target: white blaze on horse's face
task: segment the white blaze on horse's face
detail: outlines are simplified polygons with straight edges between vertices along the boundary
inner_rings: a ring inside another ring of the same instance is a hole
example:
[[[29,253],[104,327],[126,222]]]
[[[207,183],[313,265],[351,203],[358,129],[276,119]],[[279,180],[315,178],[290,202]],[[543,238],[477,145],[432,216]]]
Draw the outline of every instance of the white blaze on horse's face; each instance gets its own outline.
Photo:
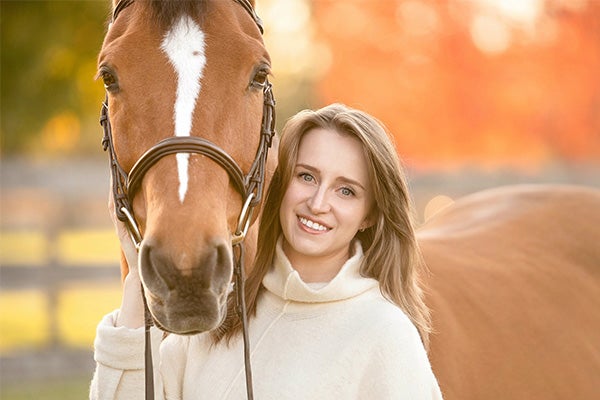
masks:
[[[176,72],[177,80],[177,89],[174,110],[174,116],[175,136],[190,136],[192,125],[193,114],[201,87],[200,81],[206,63],[204,34],[196,23],[188,16],[182,16],[172,27],[164,37],[161,48],[167,55]],[[177,153],[177,159],[179,182],[179,199],[183,204],[188,186],[188,171],[189,153]]]

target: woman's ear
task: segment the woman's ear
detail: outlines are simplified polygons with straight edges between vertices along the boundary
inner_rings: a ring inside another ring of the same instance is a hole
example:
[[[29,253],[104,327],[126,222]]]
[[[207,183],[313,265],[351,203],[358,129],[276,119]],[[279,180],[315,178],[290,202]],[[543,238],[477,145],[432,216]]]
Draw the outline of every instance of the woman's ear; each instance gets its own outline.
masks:
[[[363,231],[375,225],[376,219],[377,221],[376,212],[374,211],[367,216],[361,224],[359,228],[359,231]]]

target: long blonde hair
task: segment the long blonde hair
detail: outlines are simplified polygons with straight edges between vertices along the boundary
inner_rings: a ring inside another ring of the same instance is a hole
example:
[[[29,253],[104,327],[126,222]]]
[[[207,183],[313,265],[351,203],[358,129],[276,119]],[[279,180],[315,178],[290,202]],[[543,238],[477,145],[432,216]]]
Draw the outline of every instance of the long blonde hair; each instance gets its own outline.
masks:
[[[427,348],[430,329],[429,311],[424,302],[420,282],[420,274],[424,266],[415,237],[411,199],[409,195],[405,176],[392,140],[382,123],[367,113],[339,104],[333,104],[315,111],[305,110],[292,117],[283,128],[279,145],[278,164],[268,190],[260,220],[257,252],[254,264],[246,282],[246,302],[249,317],[255,316],[258,297],[263,289],[262,280],[273,264],[276,241],[282,233],[279,217],[279,209],[296,163],[300,141],[305,133],[315,128],[323,128],[354,136],[362,143],[368,166],[375,207],[373,211],[375,222],[371,227],[357,233],[357,238],[361,241],[364,251],[364,258],[361,268],[362,275],[378,279],[382,294],[406,313],[418,330]],[[235,311],[235,302],[230,301],[227,318],[221,327],[214,332],[213,338],[218,341],[224,338],[228,340],[241,331],[241,323]]]

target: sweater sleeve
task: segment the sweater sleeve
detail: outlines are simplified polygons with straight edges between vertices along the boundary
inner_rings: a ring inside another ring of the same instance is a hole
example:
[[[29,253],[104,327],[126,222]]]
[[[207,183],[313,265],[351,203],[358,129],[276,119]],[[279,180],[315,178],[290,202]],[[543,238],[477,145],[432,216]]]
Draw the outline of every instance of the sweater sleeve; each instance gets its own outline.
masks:
[[[368,393],[368,398],[375,400],[442,400],[442,395],[438,383],[434,375],[425,350],[417,330],[407,318],[402,318],[377,329],[377,339],[372,341],[373,345],[370,354],[365,376],[363,377],[361,393]]]
[[[145,391],[144,360],[144,328],[132,329],[121,327],[114,327],[119,311],[117,310],[103,317],[98,326],[94,346],[94,358],[96,362],[96,369],[90,387],[90,400],[143,399]],[[162,338],[162,331],[152,326],[151,331],[152,350],[154,373],[155,398],[159,400],[163,399],[162,381],[160,380],[159,365],[159,348]]]

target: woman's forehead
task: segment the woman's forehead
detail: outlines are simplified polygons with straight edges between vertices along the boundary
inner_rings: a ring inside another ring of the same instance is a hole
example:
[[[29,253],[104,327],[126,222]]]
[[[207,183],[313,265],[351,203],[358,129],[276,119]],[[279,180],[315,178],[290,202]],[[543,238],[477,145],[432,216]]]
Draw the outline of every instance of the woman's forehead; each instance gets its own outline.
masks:
[[[364,152],[363,145],[359,139],[349,134],[339,132],[331,129],[316,128],[310,130],[304,134],[300,142],[296,164],[301,165],[309,166],[321,172],[336,175],[342,178],[359,182],[366,187],[369,181],[368,165]]]

